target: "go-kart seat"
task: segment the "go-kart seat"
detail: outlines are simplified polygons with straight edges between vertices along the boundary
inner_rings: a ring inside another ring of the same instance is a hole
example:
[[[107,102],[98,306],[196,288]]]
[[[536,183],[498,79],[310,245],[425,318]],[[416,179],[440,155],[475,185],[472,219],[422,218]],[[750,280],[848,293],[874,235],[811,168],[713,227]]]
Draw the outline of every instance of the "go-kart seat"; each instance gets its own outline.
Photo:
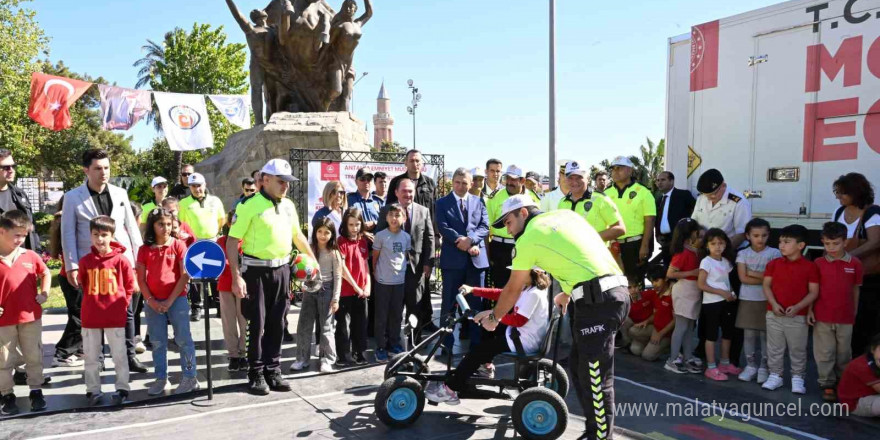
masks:
[[[529,361],[541,359],[547,357],[552,346],[552,341],[554,340],[555,334],[559,329],[559,323],[561,319],[561,313],[558,308],[554,308],[548,330],[544,337],[538,350],[539,351],[522,354],[515,352],[505,352],[500,355],[514,358],[520,361]]]

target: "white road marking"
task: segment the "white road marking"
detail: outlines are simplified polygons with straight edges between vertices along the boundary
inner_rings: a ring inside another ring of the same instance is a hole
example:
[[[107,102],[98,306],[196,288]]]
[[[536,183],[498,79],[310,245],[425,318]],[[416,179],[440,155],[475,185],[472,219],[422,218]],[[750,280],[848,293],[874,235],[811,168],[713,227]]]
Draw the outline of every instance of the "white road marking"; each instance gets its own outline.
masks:
[[[708,407],[713,407],[717,408],[733,418],[740,417],[730,412],[719,405],[714,405],[694,399],[676,394],[636,382],[629,379],[614,375],[614,379],[665,395],[671,397],[677,398],[685,401],[695,403],[701,406]],[[760,419],[752,416],[749,421],[754,421],[760,424],[773,427],[814,440],[828,440],[828,439],[804,432],[799,430]]]
[[[353,389],[334,392],[317,395],[286,399],[269,402],[224,408],[217,410],[166,419],[123,425],[91,430],[52,435],[32,438],[32,440],[41,440],[69,438],[124,430],[128,429],[141,428],[172,423],[200,418],[207,416],[239,411],[248,409],[261,408],[302,401],[340,395],[350,392],[355,392],[378,388],[374,386],[367,386]]]

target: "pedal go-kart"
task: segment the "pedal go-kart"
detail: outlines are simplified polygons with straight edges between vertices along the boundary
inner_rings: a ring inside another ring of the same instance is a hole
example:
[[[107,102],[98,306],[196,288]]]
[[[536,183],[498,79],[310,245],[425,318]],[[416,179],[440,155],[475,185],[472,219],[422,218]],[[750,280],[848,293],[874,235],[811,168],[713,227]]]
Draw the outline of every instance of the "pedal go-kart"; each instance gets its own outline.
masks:
[[[513,399],[511,414],[516,432],[526,439],[557,439],[566,431],[569,414],[564,399],[568,393],[569,379],[563,367],[556,362],[561,311],[554,309],[548,329],[538,352],[523,354],[509,352],[499,355],[514,359],[513,377],[489,379],[475,376],[468,379],[469,391],[459,392],[459,399],[512,399],[504,390],[508,389],[518,393]],[[429,381],[447,381],[452,373],[451,356],[447,356],[446,364],[447,372],[432,374],[429,365],[445,337],[453,332],[456,324],[472,319],[473,315],[463,294],[459,293],[456,298],[457,305],[449,316],[441,317],[441,328],[408,351],[396,355],[390,359],[385,369],[384,382],[377,391],[374,406],[378,418],[388,427],[405,427],[415,422],[423,412],[426,400],[424,391]],[[434,344],[426,357],[417,353]],[[477,385],[485,387],[497,387],[497,391],[482,388],[476,390]],[[406,327],[412,331],[416,324],[411,320]],[[552,358],[547,358],[552,345]]]

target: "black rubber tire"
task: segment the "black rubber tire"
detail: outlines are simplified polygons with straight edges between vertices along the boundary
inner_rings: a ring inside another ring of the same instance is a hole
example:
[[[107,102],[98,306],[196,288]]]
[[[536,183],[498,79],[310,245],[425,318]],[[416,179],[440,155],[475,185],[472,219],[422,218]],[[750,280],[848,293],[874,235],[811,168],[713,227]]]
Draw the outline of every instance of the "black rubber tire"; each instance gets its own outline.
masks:
[[[425,402],[425,395],[421,384],[412,378],[401,376],[397,376],[388,379],[381,385],[377,391],[374,403],[374,407],[377,417],[387,426],[394,428],[405,427],[410,425],[418,419],[424,410]],[[390,413],[388,408],[389,400],[395,392],[402,389],[407,389],[412,391],[415,396],[415,409],[412,414],[404,418],[396,417]]]
[[[549,359],[542,359],[538,361],[538,369],[541,371],[552,374],[553,379],[550,384],[546,387],[560,395],[564,399],[567,397],[569,390],[570,383],[568,375],[563,366],[557,363],[555,371],[553,369],[553,361]]]
[[[546,388],[538,387],[526,390],[519,395],[514,401],[511,412],[512,420],[517,433],[527,440],[556,440],[566,432],[569,416],[568,409],[563,399],[556,393]],[[536,416],[533,408],[537,404],[543,410],[549,410],[554,418],[554,423],[547,426],[537,426],[541,429],[536,433],[533,429],[536,420],[528,418]],[[529,410],[530,414],[523,414]]]
[[[425,358],[420,355],[414,355],[413,357],[398,369],[399,372],[406,372],[415,373],[419,367],[424,365],[425,367],[422,371],[423,374],[430,374],[430,367],[425,364]],[[384,372],[384,378],[387,379],[394,376],[390,371],[397,361],[407,356],[407,353],[400,353],[391,357],[386,364]]]

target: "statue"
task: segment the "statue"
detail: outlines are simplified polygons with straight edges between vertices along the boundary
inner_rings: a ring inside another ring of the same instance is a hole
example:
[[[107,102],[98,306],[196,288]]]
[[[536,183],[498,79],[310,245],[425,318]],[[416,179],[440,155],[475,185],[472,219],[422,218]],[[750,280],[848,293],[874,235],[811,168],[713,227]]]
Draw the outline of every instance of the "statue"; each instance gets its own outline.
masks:
[[[252,102],[258,124],[263,123],[263,102],[265,102],[266,120],[276,111],[308,112],[349,111],[355,75],[353,60],[354,52],[362,35],[362,27],[373,15],[371,0],[365,0],[365,13],[355,20],[358,5],[355,0],[344,0],[339,14],[324,0],[272,0],[264,9],[251,12],[252,24],[247,22],[231,0],[226,0],[227,4],[246,36],[251,55],[250,69]]]

